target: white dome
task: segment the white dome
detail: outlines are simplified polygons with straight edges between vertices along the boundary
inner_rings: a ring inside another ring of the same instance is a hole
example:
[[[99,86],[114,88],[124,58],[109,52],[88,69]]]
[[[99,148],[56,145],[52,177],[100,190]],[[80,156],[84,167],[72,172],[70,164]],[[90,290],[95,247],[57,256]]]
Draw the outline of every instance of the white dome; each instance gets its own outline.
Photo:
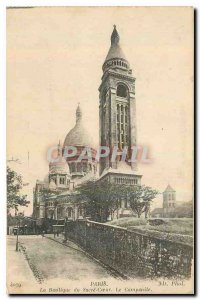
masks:
[[[75,128],[72,128],[66,136],[63,147],[65,148],[67,146],[80,146],[87,147],[85,146],[91,147],[95,146],[90,136],[85,128],[84,128],[82,120],[82,113],[80,107],[81,106],[78,106],[76,112],[76,123],[74,127]]]
[[[68,164],[65,160],[64,157],[60,156],[58,159],[58,161],[52,162],[49,163],[49,174],[68,174],[69,172],[69,168]]]
[[[82,146],[87,147],[85,146],[91,147],[93,146],[93,142],[88,133],[84,127],[82,123],[83,122],[80,122],[76,124],[74,128],[70,130],[70,131],[67,135],[64,142],[64,147],[69,146]]]

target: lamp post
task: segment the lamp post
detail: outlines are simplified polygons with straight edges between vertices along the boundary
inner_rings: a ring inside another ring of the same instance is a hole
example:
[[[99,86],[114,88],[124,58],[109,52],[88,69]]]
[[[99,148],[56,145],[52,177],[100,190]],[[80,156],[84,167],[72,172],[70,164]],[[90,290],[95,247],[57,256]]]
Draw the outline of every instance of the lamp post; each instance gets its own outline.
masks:
[[[17,233],[16,246],[16,251],[18,251],[18,244],[19,244],[18,240],[19,238],[18,239],[19,234],[20,220],[19,218],[18,222]]]

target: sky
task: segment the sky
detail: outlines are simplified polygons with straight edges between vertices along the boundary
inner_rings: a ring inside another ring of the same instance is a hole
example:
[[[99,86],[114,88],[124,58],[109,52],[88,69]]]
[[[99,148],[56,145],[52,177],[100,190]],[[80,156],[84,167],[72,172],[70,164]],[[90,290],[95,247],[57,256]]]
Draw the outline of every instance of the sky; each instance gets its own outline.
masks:
[[[7,9],[7,159],[13,157],[19,159],[21,163],[9,162],[9,166],[22,174],[25,183],[30,183],[21,191],[27,194],[30,201],[32,202],[32,192],[36,179],[42,180],[48,172],[47,149],[51,146],[57,144],[60,139],[63,144],[66,135],[75,123],[75,112],[79,102],[82,109],[84,125],[97,145],[99,137],[99,117],[98,113],[99,99],[98,88],[101,82],[102,66],[110,46],[110,37],[115,23],[120,37],[120,44],[133,71],[133,75],[136,79],[136,110],[137,136],[138,144],[148,147],[151,162],[147,164],[142,163],[138,165],[139,173],[143,175],[142,183],[157,189],[162,192],[169,183],[177,191],[177,201],[191,201],[193,193],[193,13],[192,8],[182,7],[86,7],[82,8],[64,7],[37,7],[26,9]],[[155,206],[162,206],[162,194],[154,202]],[[24,211],[27,215],[32,213],[32,203]]]

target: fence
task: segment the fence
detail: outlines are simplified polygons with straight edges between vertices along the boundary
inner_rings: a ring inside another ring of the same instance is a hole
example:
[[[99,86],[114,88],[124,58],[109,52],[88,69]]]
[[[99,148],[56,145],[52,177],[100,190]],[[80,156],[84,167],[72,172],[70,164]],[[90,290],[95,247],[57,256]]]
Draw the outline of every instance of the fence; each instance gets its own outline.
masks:
[[[66,225],[66,234],[68,238],[78,244],[89,253],[111,268],[129,277],[141,276],[144,277],[171,277],[182,278],[191,276],[191,268],[193,253],[193,247],[179,243],[177,243],[150,237],[146,235],[127,230],[123,228],[86,220],[81,220],[79,221],[68,221]]]

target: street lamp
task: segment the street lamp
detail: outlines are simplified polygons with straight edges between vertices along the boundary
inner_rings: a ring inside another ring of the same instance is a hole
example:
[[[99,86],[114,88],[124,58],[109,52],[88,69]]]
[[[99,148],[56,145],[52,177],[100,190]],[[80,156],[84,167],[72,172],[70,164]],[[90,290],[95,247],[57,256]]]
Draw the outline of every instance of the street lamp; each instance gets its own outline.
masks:
[[[18,251],[18,243],[19,245],[18,238],[19,234],[20,222],[20,218],[18,221],[17,233],[16,246],[16,251]]]

